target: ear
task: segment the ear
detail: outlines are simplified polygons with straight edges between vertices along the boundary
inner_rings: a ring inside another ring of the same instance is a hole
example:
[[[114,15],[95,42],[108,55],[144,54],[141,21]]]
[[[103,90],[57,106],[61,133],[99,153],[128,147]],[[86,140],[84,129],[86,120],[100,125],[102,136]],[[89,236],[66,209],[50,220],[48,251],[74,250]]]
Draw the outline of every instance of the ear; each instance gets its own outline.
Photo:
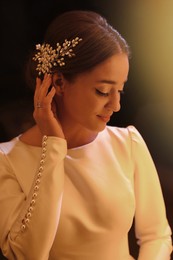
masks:
[[[63,73],[55,73],[54,75],[53,73],[52,80],[52,81],[54,88],[55,86],[56,92],[58,95],[62,95],[64,86],[64,78],[62,74]]]

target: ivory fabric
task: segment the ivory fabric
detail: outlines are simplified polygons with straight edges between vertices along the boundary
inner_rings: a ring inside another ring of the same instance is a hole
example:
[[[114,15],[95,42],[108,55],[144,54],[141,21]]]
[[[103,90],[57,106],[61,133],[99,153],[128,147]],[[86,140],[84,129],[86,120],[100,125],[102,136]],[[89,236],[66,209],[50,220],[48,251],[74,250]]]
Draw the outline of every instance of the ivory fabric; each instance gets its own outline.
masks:
[[[165,207],[158,176],[150,154],[145,143],[137,130],[132,126],[121,128],[107,126],[104,131],[100,132],[94,141],[86,145],[68,150],[65,139],[48,136],[42,174],[34,205],[25,229],[22,231],[22,220],[25,219],[33,196],[36,178],[40,164],[42,148],[27,145],[20,141],[18,137],[6,143],[0,144],[0,246],[5,256],[10,260],[18,259],[23,260],[129,260],[134,258],[129,254],[128,239],[128,232],[135,217],[136,236],[140,247],[138,260],[168,260],[172,251],[171,231],[166,218]]]

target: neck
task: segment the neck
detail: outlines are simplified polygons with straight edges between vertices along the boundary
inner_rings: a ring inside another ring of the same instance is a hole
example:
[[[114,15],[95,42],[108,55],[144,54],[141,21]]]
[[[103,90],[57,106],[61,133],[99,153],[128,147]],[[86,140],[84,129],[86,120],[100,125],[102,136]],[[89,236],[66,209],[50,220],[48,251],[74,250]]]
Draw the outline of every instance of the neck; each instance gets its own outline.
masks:
[[[29,129],[24,133],[20,136],[20,140],[25,143],[29,145],[36,146],[40,146],[38,147],[42,146],[42,137],[43,137],[37,125],[34,126]]]
[[[96,138],[97,134],[86,129],[81,129],[73,127],[66,127],[64,126],[63,128],[65,136],[67,143],[68,149],[78,147],[87,144],[91,142]],[[36,146],[41,146],[42,144],[42,135],[37,125],[35,125],[23,134],[21,135],[20,140],[25,143],[29,145]]]
[[[68,149],[69,149],[81,146],[87,144],[91,142],[96,138],[98,133],[97,132],[93,132],[86,129],[82,129],[73,127],[71,128],[67,127],[63,127],[63,129],[67,143]],[[70,132],[69,130],[70,128]]]
[[[66,111],[62,102],[62,99],[59,99],[57,103],[57,109],[58,117],[62,127],[65,138],[67,141],[67,145],[69,149],[72,148],[78,147],[89,143],[93,141],[96,137],[98,133],[90,130],[86,128],[80,124],[76,123],[73,122],[75,121],[71,119],[67,116],[66,115],[65,111]]]

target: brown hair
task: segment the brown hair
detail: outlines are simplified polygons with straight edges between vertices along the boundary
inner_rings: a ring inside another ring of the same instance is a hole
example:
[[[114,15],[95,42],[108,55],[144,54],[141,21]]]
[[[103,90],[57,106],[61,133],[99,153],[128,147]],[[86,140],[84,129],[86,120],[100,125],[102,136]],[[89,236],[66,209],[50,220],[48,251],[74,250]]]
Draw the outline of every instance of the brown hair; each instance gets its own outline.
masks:
[[[66,58],[66,65],[61,67],[56,67],[55,70],[61,72],[67,80],[71,80],[78,74],[86,71],[91,69],[98,64],[115,54],[122,53],[126,53],[129,57],[129,47],[127,43],[123,37],[106,21],[106,19],[97,13],[90,11],[82,11],[78,10],[76,11],[72,11],[66,12],[57,17],[50,25],[47,30],[44,38],[44,42],[50,44],[54,49],[57,43],[62,44],[65,39],[70,40],[76,37],[82,38],[82,41],[75,47],[74,51],[76,56],[72,58]],[[28,64],[26,73],[27,81],[33,82],[37,76],[37,72],[35,69],[37,64],[31,58]]]

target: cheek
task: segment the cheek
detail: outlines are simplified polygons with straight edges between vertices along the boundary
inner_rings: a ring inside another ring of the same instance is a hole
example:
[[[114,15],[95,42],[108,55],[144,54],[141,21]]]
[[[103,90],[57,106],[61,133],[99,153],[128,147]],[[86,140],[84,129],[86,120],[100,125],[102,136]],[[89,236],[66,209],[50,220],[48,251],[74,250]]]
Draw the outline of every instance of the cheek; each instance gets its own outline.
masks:
[[[83,108],[85,114],[86,113],[95,114],[99,112],[104,105],[103,106],[103,102],[100,102],[97,97],[89,97],[91,98],[84,97],[82,102],[81,103],[81,108]]]
[[[78,115],[85,114],[98,113],[103,108],[106,103],[107,102],[103,99],[102,99],[90,91],[91,92],[83,91],[71,91],[71,90],[65,93],[64,94],[64,104],[66,109],[70,114],[73,113],[73,114],[76,113],[76,117]]]
[[[79,115],[83,109],[84,105],[80,98],[76,95],[75,96],[72,92],[72,94],[64,95],[64,97],[63,101],[65,110],[69,113],[68,114],[74,115],[75,113],[76,117],[78,113]]]

